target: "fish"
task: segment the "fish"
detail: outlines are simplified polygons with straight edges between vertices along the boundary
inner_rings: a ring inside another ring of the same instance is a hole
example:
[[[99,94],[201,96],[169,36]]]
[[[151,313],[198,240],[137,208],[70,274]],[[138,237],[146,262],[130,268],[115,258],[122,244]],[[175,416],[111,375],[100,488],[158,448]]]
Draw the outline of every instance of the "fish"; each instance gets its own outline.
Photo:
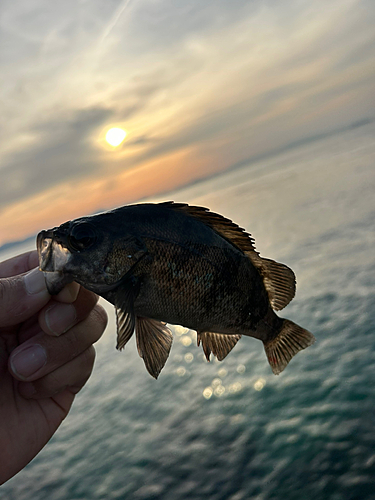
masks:
[[[123,206],[106,212],[74,219],[49,230],[43,230],[36,236],[40,270],[44,272],[47,287],[51,296],[59,293],[65,285],[73,281],[101,296],[115,306],[117,331],[117,349],[122,350],[135,332],[138,352],[151,376],[158,377],[169,356],[173,338],[169,325],[179,325],[197,332],[197,345],[201,344],[208,362],[212,353],[221,362],[244,336],[250,336],[263,342],[266,355],[273,373],[277,375],[283,371],[295,354],[314,343],[313,334],[289,320],[279,317],[275,312],[283,309],[295,296],[296,282],[294,272],[285,265],[261,256],[255,248],[255,240],[246,230],[223,216],[203,207],[170,201],[161,203],[145,203]]]

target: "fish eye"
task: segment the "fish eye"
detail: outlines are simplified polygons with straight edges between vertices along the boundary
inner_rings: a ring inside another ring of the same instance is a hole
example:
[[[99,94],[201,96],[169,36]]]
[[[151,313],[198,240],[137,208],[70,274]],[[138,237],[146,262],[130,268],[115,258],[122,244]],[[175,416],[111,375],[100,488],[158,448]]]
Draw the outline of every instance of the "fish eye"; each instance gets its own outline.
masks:
[[[68,242],[72,249],[76,251],[81,251],[90,247],[96,242],[97,237],[95,228],[89,223],[80,223],[74,226],[73,227],[68,237]]]

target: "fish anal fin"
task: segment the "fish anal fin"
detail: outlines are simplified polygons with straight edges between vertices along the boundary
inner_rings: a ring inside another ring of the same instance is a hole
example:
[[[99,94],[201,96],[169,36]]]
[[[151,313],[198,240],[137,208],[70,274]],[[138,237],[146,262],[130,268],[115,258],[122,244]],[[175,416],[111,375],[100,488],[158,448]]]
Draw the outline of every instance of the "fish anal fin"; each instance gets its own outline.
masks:
[[[288,266],[269,259],[263,258],[253,253],[247,253],[248,257],[252,260],[253,265],[257,268],[263,278],[263,282],[269,297],[270,303],[272,308],[277,311],[282,309],[292,300],[295,295],[296,285],[295,274]]]
[[[211,352],[216,356],[219,361],[223,360],[233,348],[241,337],[241,335],[235,335],[221,334],[210,332],[197,332],[197,339],[198,347],[202,341],[203,350],[206,357],[207,361],[210,361],[210,356]]]
[[[265,351],[270,365],[274,374],[277,375],[283,371],[295,354],[309,346],[315,342],[315,337],[308,331],[289,320],[284,319],[283,323],[280,331],[276,338],[268,342],[264,342]]]
[[[115,305],[117,329],[117,349],[122,350],[133,334],[135,326],[134,299],[132,286],[130,283],[126,285],[121,285],[115,292]]]
[[[160,372],[164,366],[169,355],[173,339],[172,334],[166,324],[160,321],[148,318],[140,317],[136,317],[136,324],[135,326],[138,352],[141,358],[143,358],[146,368],[150,375],[157,379]]]
[[[253,252],[258,255],[255,249],[254,238],[242,228],[229,219],[224,217],[221,215],[211,211],[207,208],[198,206],[192,206],[182,203],[166,202],[162,204],[172,209],[178,211],[183,212],[200,221],[215,231],[235,246],[244,252],[246,251]]]

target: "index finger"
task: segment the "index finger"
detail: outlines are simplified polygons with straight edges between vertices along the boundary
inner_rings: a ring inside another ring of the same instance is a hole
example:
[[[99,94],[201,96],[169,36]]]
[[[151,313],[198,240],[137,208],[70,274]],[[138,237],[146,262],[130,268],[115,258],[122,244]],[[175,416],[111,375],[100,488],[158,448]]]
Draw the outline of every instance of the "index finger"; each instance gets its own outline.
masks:
[[[0,278],[6,278],[17,275],[25,273],[34,268],[38,266],[38,255],[36,249],[19,255],[6,260],[0,263]]]
[[[77,298],[78,294],[80,290],[80,285],[77,283],[73,281],[73,282],[67,284],[54,298],[56,301],[64,303],[73,303]]]
[[[0,278],[6,278],[26,273],[30,270],[38,266],[39,262],[38,254],[36,250],[33,250],[8,259],[0,263]],[[65,286],[63,290],[55,297],[58,302],[71,303],[75,301],[78,295],[79,289],[79,285],[74,282]]]

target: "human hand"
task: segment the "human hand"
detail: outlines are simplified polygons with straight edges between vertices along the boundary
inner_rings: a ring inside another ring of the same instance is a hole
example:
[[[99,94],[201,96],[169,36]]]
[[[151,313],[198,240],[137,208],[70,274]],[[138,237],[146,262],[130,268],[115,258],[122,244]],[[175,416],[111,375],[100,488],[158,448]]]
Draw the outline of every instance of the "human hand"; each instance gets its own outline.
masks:
[[[68,413],[76,395],[86,382],[92,371],[95,355],[93,344],[100,338],[106,326],[107,318],[105,311],[97,302],[97,296],[74,283],[69,284],[53,299],[47,292],[43,273],[34,268],[38,265],[37,253],[32,251],[0,263],[0,485],[21,470],[47,443]]]

